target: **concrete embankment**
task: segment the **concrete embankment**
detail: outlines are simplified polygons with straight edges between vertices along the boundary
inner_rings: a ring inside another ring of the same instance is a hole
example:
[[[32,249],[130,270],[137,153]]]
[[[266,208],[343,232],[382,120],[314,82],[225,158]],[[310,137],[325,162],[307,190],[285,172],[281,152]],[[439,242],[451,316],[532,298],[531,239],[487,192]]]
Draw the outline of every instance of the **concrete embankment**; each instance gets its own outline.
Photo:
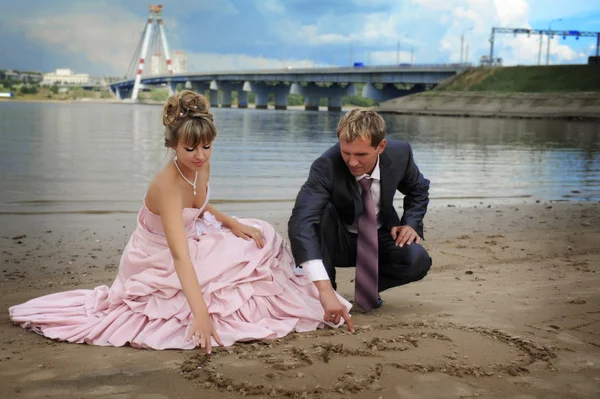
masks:
[[[434,115],[532,118],[600,119],[600,66],[592,65],[560,65],[556,66],[530,66],[487,68],[474,68],[448,79],[433,90],[384,102],[377,109],[382,112]]]
[[[568,119],[600,119],[600,93],[517,93],[432,91],[391,100],[383,103],[376,109],[380,112],[387,113],[451,116],[494,117],[517,118],[545,118]]]

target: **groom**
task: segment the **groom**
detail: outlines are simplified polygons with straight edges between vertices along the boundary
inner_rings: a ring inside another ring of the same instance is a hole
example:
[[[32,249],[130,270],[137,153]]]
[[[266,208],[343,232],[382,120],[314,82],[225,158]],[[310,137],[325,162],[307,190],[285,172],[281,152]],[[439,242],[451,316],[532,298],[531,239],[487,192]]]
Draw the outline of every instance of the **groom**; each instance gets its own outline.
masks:
[[[423,232],[423,219],[427,209],[429,182],[420,172],[414,161],[411,147],[407,142],[385,139],[385,123],[382,117],[374,111],[353,109],[340,120],[337,131],[339,142],[314,161],[307,180],[300,190],[288,225],[289,238],[296,263],[318,288],[321,302],[325,311],[325,320],[338,324],[343,317],[351,331],[352,322],[336,295],[336,267],[356,267],[355,288],[355,302],[366,311],[380,307],[382,302],[378,293],[389,288],[406,284],[424,278],[431,266],[431,258],[420,243]],[[397,190],[404,194],[403,215],[399,217],[393,205],[393,198]]]

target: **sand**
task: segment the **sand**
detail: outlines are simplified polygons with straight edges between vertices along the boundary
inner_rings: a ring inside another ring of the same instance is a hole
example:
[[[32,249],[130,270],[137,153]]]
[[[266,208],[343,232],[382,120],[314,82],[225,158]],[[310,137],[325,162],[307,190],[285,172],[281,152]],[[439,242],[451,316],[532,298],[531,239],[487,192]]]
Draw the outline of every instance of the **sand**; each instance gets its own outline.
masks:
[[[281,340],[241,344],[218,350],[208,359],[198,351],[155,351],[58,343],[11,325],[6,308],[39,295],[76,288],[88,288],[112,282],[121,252],[135,223],[135,213],[100,215],[0,215],[0,242],[2,246],[0,340],[0,383],[4,397],[27,398],[132,398],[147,399],[201,397],[206,398],[272,397],[345,398],[600,398],[600,204],[593,202],[543,202],[496,206],[478,203],[477,207],[438,207],[428,211],[425,245],[433,257],[433,269],[423,281],[383,292],[384,306],[368,315],[354,309],[353,320],[358,329],[353,335],[342,329],[291,335]],[[263,212],[257,216],[270,220],[285,236],[286,211]],[[340,271],[339,291],[351,300],[353,269]]]

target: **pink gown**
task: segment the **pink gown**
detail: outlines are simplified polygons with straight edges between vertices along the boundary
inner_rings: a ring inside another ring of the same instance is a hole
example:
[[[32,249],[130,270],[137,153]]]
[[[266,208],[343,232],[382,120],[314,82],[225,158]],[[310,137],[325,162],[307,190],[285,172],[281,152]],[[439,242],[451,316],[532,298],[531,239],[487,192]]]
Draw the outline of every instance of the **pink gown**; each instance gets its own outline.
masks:
[[[192,313],[182,290],[159,216],[152,213],[144,204],[138,214],[137,225],[122,255],[117,276],[111,287],[101,286],[92,289],[80,289],[43,296],[9,308],[9,312],[12,322],[52,339],[103,346],[122,346],[128,344],[137,348],[167,349],[171,348],[194,349],[194,343],[187,339],[192,321]],[[210,194],[209,188],[206,201],[202,208],[184,208],[183,213],[190,254],[212,322],[224,344],[228,347],[238,341],[280,338],[293,331],[304,332],[327,327],[340,327],[325,321],[317,290],[308,278],[294,273],[294,262],[288,245],[269,223],[254,219],[241,219],[242,222],[260,228],[265,238],[265,247],[260,249],[253,240],[247,241],[234,235],[231,231],[221,226],[209,212],[200,217]],[[339,297],[349,311],[352,304]]]

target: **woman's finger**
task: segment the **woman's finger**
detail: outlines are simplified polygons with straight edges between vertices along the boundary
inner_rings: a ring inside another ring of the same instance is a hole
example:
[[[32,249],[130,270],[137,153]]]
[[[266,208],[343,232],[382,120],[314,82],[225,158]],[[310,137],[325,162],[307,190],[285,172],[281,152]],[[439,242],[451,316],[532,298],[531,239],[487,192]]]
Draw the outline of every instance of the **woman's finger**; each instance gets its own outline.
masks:
[[[214,328],[213,331],[212,335],[217,343],[221,346],[225,346],[222,342],[216,330]]]

